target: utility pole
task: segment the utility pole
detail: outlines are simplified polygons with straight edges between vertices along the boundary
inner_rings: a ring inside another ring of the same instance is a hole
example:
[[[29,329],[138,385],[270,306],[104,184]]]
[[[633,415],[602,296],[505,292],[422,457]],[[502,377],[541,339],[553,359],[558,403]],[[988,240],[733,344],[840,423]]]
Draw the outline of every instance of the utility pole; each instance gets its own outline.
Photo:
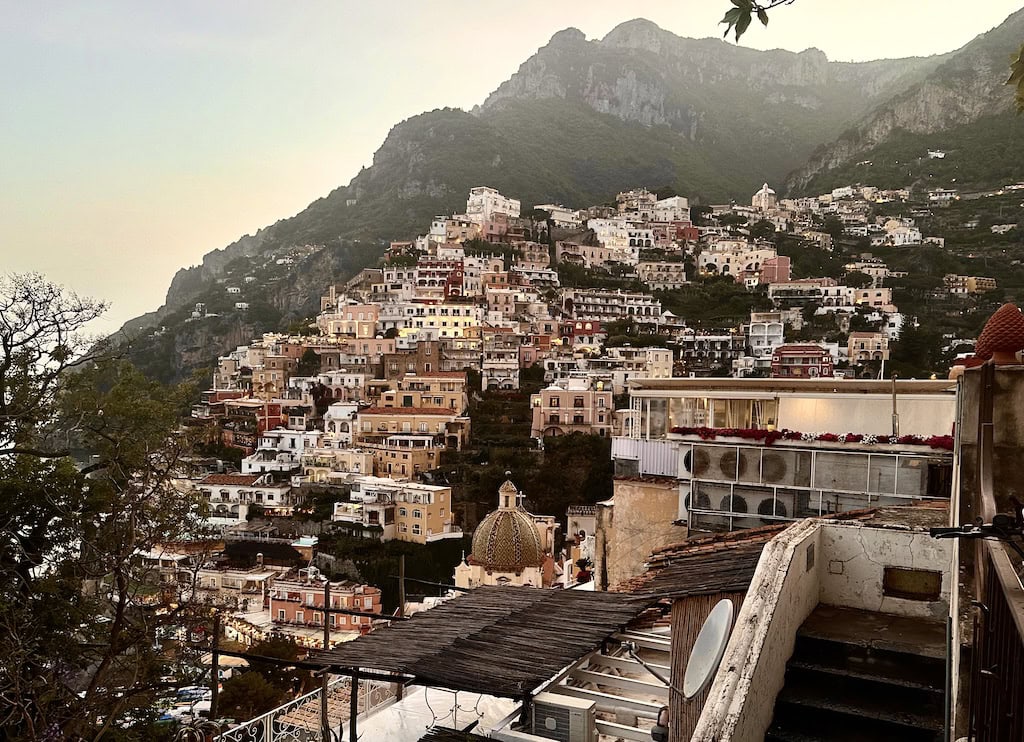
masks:
[[[219,640],[221,616],[219,612],[215,609],[213,620],[213,632],[211,654],[211,695],[210,716],[211,720],[216,720],[218,716],[219,680]]]
[[[325,670],[322,674],[321,679],[321,725],[323,742],[331,742],[331,732],[328,711],[328,694],[329,672]],[[330,606],[330,581],[326,580],[324,584],[324,610],[322,614],[323,618],[323,648],[325,652],[329,649],[330,631],[328,619]]]
[[[353,668],[351,676],[350,697],[349,735],[350,742],[356,742],[357,738],[358,694],[359,696],[359,674],[357,669]]]
[[[399,594],[398,614],[400,618],[405,618],[405,605],[406,601],[405,584],[405,555],[401,553],[399,563],[399,576],[398,580]],[[402,700],[404,696],[404,686],[400,683],[396,683],[396,696],[397,700]]]

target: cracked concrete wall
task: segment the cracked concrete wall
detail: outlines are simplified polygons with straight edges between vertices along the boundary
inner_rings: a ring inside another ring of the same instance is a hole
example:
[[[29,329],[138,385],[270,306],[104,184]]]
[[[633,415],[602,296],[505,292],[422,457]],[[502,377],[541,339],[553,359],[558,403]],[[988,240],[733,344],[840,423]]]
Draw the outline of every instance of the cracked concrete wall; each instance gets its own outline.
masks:
[[[932,539],[926,532],[869,527],[839,523],[829,523],[821,528],[820,603],[892,614],[944,620],[947,614],[951,591],[950,567],[952,560],[953,540]],[[940,600],[935,601],[912,600],[883,595],[883,571],[885,567],[897,567],[942,573]]]

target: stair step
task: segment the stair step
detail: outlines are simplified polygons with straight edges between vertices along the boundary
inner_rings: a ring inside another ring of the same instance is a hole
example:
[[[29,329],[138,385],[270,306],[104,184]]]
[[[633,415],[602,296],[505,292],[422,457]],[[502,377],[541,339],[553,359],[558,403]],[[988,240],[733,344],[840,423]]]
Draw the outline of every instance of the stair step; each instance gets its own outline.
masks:
[[[853,666],[839,666],[814,660],[798,659],[791,659],[786,667],[809,672],[814,672],[826,675],[833,675],[888,685],[939,694],[944,694],[944,678],[929,672],[927,680],[923,680],[899,676],[907,674],[892,675],[882,672],[884,668],[880,668],[873,664],[857,664]],[[940,679],[943,685],[939,685]]]
[[[884,724],[870,720],[858,720],[850,722],[843,717],[826,717],[799,708],[792,717],[774,720],[766,733],[765,740],[772,740],[776,742],[942,742],[942,733]]]
[[[892,699],[883,690],[866,699],[837,697],[809,684],[801,683],[787,684],[777,698],[777,712],[780,704],[807,710],[816,710],[834,718],[841,723],[870,721],[893,726],[932,732],[942,732],[944,715],[925,712],[906,706],[898,699]]]
[[[798,636],[907,655],[944,660],[947,649],[945,623],[931,619],[908,617],[819,604],[798,630]]]
[[[944,714],[944,689],[907,680],[882,677],[873,672],[852,671],[800,661],[791,661],[787,666],[785,686],[793,688],[811,688],[815,697],[842,698],[850,705],[860,704],[868,708],[880,706],[892,709],[913,709],[922,714],[941,718]]]
[[[851,644],[811,636],[798,636],[791,661],[830,668],[851,674],[877,678],[882,681],[943,689],[945,681],[945,659],[916,655],[879,647]]]

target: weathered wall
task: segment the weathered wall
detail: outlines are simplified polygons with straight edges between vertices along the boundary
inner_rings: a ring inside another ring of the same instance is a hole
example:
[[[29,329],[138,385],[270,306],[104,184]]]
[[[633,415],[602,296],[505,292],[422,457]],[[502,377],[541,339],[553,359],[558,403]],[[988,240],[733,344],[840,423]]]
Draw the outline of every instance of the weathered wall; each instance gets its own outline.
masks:
[[[837,522],[828,524],[821,529],[820,602],[832,605],[888,613],[945,620],[951,589],[950,568],[954,545],[952,541],[931,538],[928,533],[865,527]],[[931,602],[883,596],[883,567],[899,567],[939,572],[943,574],[940,600]]]
[[[613,586],[642,573],[646,559],[654,549],[683,541],[688,535],[687,527],[674,525],[679,513],[679,488],[676,479],[660,478],[641,480],[616,479],[614,483],[613,510],[610,518],[599,518],[598,530],[605,529],[603,563],[598,565],[598,575],[607,574],[607,586]]]
[[[820,521],[806,520],[794,524],[766,545],[734,627],[730,641],[692,738],[693,742],[752,742],[762,740],[773,716],[775,699],[784,684],[786,663],[792,654],[797,630],[817,604],[820,590],[818,562],[821,558],[819,541]]]
[[[993,402],[993,481],[997,512],[1011,512],[1010,497],[1024,500],[1024,478],[1019,477],[1021,453],[1024,448],[1024,366],[1000,366],[995,371]],[[973,500],[976,472],[978,421],[981,385],[981,368],[966,369],[961,379],[960,467],[960,523],[969,523],[981,515]]]

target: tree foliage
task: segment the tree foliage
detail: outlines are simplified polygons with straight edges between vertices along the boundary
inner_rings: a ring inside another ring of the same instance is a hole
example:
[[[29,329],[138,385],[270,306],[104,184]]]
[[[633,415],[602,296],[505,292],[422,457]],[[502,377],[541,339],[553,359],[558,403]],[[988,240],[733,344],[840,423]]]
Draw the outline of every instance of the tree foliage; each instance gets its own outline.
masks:
[[[192,606],[178,596],[163,596],[138,553],[198,532],[195,503],[172,486],[175,469],[189,442],[172,433],[180,414],[192,396],[192,388],[168,388],[148,380],[128,364],[86,344],[81,332],[102,310],[102,304],[76,296],[36,275],[19,275],[0,280],[0,445],[6,455],[0,456],[0,690],[0,724],[9,739],[46,739],[75,735],[96,739],[131,709],[151,707],[167,662],[153,646],[160,624],[202,619],[189,613]],[[164,597],[164,612],[154,611]]]

